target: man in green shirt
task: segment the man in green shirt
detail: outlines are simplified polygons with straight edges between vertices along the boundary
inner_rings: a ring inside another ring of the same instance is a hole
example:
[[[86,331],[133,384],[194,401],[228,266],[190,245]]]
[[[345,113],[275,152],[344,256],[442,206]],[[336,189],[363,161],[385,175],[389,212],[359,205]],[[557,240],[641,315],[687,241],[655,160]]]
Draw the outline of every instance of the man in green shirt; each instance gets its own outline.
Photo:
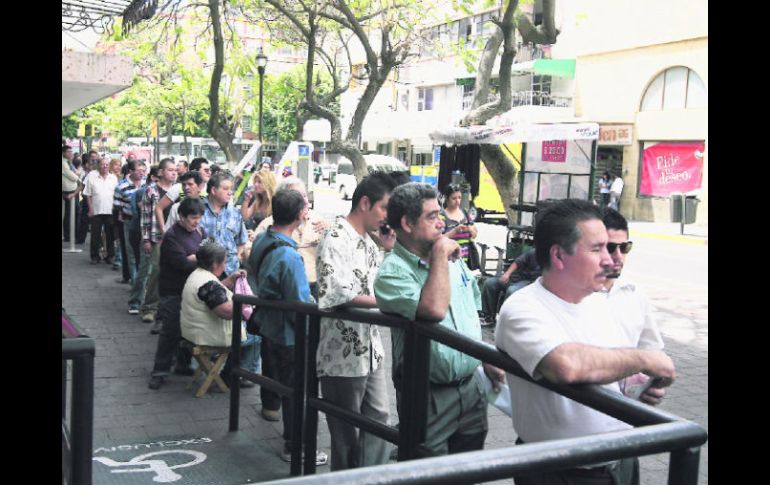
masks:
[[[374,283],[375,296],[379,309],[386,313],[394,313],[410,320],[431,320],[473,339],[481,340],[481,330],[477,312],[481,308],[479,287],[467,266],[460,258],[460,248],[457,243],[443,235],[444,222],[440,216],[440,207],[436,190],[428,184],[409,183],[398,187],[392,192],[388,207],[388,224],[397,233],[397,241],[391,254],[384,259]],[[438,455],[482,449],[488,429],[485,398],[472,377],[480,361],[432,340],[431,346],[426,446]],[[413,370],[403,368],[404,331],[392,328],[393,379],[396,389],[400,391],[402,375]],[[483,364],[485,371],[496,387],[504,378],[504,372],[488,364]],[[398,409],[401,396],[397,391]]]

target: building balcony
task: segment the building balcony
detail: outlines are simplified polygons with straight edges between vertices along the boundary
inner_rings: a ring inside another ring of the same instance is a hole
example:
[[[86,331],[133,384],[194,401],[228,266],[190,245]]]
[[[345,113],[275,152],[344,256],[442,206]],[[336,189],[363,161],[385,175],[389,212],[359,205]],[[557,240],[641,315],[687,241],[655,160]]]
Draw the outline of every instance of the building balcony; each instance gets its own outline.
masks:
[[[572,107],[573,102],[573,98],[569,96],[556,95],[546,92],[527,90],[512,93],[512,98],[511,107],[524,106],[538,106],[561,107]],[[470,109],[473,99],[473,92],[462,97],[462,111],[466,112]],[[499,100],[499,94],[490,94],[488,102],[494,102]]]

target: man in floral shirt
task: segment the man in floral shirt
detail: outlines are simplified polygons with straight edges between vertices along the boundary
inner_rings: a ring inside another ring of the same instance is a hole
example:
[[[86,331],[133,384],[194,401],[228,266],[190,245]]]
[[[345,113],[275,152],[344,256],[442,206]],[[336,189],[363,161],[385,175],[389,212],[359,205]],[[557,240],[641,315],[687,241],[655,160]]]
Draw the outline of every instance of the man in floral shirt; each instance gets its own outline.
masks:
[[[357,187],[353,195],[351,211],[347,217],[339,217],[321,240],[318,247],[317,265],[318,271],[318,304],[320,309],[346,306],[376,308],[373,283],[380,264],[380,254],[377,246],[368,233],[385,225],[389,193],[395,186],[392,178],[384,173],[376,173],[365,178]],[[323,396],[338,405],[387,425],[389,411],[383,349],[379,329],[374,325],[323,317],[320,324],[320,338],[317,354],[317,370]],[[377,436],[358,430],[355,426],[328,415],[327,420],[331,437],[331,471],[384,464],[389,461],[388,443]],[[380,233],[380,238],[387,242],[390,249],[395,241],[395,235],[391,230],[387,237]]]

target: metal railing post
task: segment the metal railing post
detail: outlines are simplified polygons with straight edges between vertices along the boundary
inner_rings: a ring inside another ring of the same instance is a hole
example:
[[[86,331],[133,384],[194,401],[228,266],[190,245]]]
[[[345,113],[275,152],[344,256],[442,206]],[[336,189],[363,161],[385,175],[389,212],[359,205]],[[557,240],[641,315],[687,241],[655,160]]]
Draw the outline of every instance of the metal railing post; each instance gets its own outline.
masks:
[[[72,450],[73,462],[72,483],[83,485],[91,485],[92,481],[93,420],[94,380],[94,351],[78,355],[73,358],[73,382],[71,419],[72,431]]]
[[[399,438],[398,460],[402,461],[417,458],[416,447],[425,441],[427,416],[427,402],[429,389],[430,347],[430,341],[427,337],[420,335],[411,324],[405,331],[403,356],[404,358],[402,374],[402,393],[399,408]],[[408,373],[406,369],[412,370]]]
[[[700,447],[693,447],[672,451],[670,455],[670,459],[668,481],[668,485],[697,485],[700,454]]]
[[[305,372],[307,357],[307,314],[297,313],[294,325],[295,340],[294,345],[294,377],[291,404],[292,421],[291,438],[291,463],[290,472],[292,476],[298,476],[302,474],[302,451],[304,439],[304,430],[303,422],[305,398]]]
[[[240,377],[233,374],[233,370],[240,367],[240,349],[241,343],[242,307],[243,305],[241,301],[233,299],[233,319],[232,338],[230,356],[231,360],[230,373],[230,403],[229,432],[238,431],[239,423],[240,385],[239,384]]]
[[[318,398],[319,392],[319,384],[316,369],[316,363],[315,356],[319,341],[320,327],[320,316],[316,315],[311,315],[309,319],[307,358],[305,362],[306,384],[307,382],[306,395],[308,401],[312,398]],[[304,474],[316,474],[316,468],[317,437],[318,423],[318,409],[308,402],[305,407],[304,418],[304,423],[305,429],[304,434],[305,438],[304,449],[305,456],[304,465]]]
[[[75,247],[75,238],[76,240],[75,232],[76,210],[76,202],[77,194],[69,200],[70,206],[70,213],[69,230],[70,228],[69,249],[64,249],[61,251],[68,253],[79,253],[83,250]]]
[[[62,420],[66,419],[66,408],[67,386],[67,361],[64,359],[62,359],[62,401],[61,405],[62,413]]]

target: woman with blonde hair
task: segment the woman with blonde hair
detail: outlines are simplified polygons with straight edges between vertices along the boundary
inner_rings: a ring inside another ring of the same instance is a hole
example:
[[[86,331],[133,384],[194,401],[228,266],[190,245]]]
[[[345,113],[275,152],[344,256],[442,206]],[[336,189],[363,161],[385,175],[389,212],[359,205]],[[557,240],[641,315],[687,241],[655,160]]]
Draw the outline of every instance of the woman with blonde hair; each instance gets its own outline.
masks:
[[[252,176],[252,184],[250,188],[246,190],[241,207],[241,214],[247,229],[252,230],[258,226],[261,221],[272,214],[272,198],[275,192],[276,182],[274,175],[270,172],[258,171]]]
[[[117,158],[112,158],[109,163],[109,172],[115,175],[119,181],[123,178],[122,170],[122,163],[121,159]]]

